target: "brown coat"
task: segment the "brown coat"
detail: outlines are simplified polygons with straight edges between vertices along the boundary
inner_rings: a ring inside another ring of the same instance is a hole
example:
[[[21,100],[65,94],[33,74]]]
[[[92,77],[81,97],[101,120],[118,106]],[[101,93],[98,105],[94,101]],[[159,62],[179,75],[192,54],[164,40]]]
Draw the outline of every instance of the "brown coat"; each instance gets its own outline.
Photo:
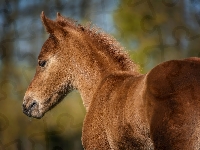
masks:
[[[138,73],[137,65],[133,63],[116,40],[96,28],[92,28],[88,26],[77,25],[73,20],[63,17],[58,12],[56,22],[45,17],[43,12],[41,18],[46,29],[50,34],[49,38],[44,44],[38,58],[39,64],[35,75],[25,94],[23,105],[23,109],[24,113],[31,117],[40,118],[49,110],[55,106],[73,89],[78,89],[81,95],[87,111],[83,127],[82,140],[84,148],[88,150],[106,150],[110,149],[117,150],[149,150],[153,149],[160,150],[198,150],[200,147],[200,134],[199,136],[200,123],[199,119],[200,115],[200,58],[193,58],[182,60],[174,60],[162,63],[154,68],[148,73],[144,75]]]
[[[105,78],[99,88],[92,102],[91,107],[85,119],[83,131],[83,143],[87,149],[91,149],[97,147],[100,149],[124,149],[138,149],[145,150],[154,148],[161,150],[190,150],[188,149],[196,150],[200,148],[200,134],[199,136],[200,123],[199,119],[200,115],[200,107],[199,103],[200,97],[199,92],[200,94],[200,59],[196,58],[191,58],[184,60],[174,60],[163,63],[157,66],[146,75],[142,75],[136,77],[130,74],[126,74],[120,73],[112,74]],[[97,140],[95,137],[101,137]]]

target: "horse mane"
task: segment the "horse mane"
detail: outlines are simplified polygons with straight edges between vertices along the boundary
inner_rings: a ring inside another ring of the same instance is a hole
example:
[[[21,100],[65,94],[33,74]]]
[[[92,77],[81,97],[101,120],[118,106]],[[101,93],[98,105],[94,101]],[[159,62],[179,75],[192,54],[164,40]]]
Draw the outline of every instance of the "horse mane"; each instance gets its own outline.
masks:
[[[58,14],[60,17],[57,18],[56,21],[60,26],[65,27],[69,27],[79,32],[84,33],[90,37],[95,43],[96,41],[98,45],[104,49],[106,49],[106,51],[110,57],[111,57],[122,66],[122,70],[127,71],[133,71],[136,73],[138,73],[138,66],[130,59],[128,54],[126,50],[122,47],[118,41],[110,35],[106,33],[100,28],[95,26],[90,23],[88,23],[85,25],[81,25],[77,23],[78,22],[70,18],[64,17],[62,16],[58,13]]]

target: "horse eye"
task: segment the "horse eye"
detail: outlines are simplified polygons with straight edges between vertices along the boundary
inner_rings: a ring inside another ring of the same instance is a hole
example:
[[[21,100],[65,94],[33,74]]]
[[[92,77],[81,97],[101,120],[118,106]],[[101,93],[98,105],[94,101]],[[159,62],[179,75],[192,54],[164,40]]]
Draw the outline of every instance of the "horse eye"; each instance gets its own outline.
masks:
[[[44,67],[46,63],[46,61],[44,60],[40,60],[39,62],[39,66]]]

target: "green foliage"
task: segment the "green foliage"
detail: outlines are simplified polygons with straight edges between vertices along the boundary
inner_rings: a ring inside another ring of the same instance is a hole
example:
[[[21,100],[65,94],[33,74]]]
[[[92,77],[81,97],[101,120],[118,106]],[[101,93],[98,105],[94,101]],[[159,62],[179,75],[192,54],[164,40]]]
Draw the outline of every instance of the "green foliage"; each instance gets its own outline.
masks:
[[[151,69],[156,65],[161,62],[172,59],[179,59],[191,56],[199,56],[198,43],[195,39],[197,39],[195,31],[198,27],[197,20],[194,18],[185,17],[188,16],[193,15],[194,11],[191,4],[186,3],[186,1],[175,1],[171,2],[158,0],[152,1],[144,0],[146,1],[128,0],[120,0],[119,9],[113,13],[116,28],[117,28],[115,36],[120,40],[130,53],[131,57],[135,62],[139,64],[141,68],[141,72],[145,73]],[[190,37],[194,37],[191,41]]]

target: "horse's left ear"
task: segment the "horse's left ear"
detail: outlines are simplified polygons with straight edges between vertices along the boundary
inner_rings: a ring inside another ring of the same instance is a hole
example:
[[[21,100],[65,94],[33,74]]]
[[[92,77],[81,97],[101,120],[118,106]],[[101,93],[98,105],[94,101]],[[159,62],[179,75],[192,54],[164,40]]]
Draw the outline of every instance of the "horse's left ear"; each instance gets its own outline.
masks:
[[[41,14],[41,19],[45,28],[48,33],[52,34],[56,37],[58,38],[66,35],[66,31],[64,30],[62,26],[61,26],[56,22],[47,18],[44,14],[43,10]]]
[[[76,27],[75,22],[76,21],[71,20],[73,19],[63,17],[58,11],[57,14],[56,22],[60,25],[64,27],[70,27],[68,28],[72,27],[72,29],[75,25]]]
[[[60,21],[64,20],[64,17],[58,12],[57,11],[57,16],[56,21]]]

